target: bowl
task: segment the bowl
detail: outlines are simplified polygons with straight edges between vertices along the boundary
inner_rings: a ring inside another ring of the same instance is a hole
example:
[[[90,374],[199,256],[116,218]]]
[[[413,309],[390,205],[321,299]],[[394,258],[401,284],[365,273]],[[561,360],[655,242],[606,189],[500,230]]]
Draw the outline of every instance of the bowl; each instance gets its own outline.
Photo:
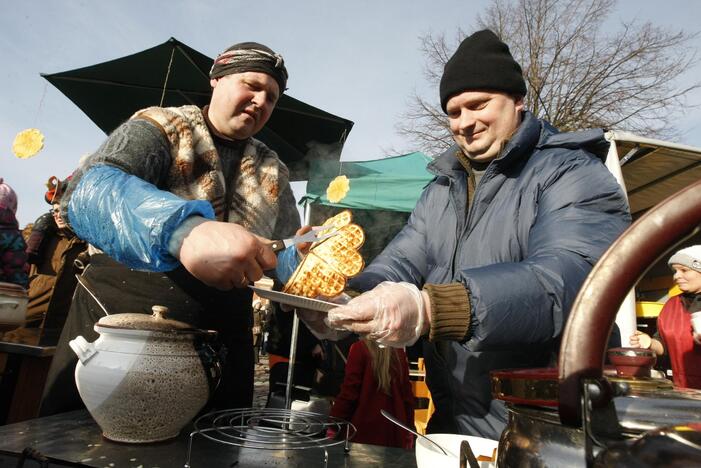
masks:
[[[28,298],[26,290],[18,285],[4,282],[0,282],[0,333],[12,330],[19,327],[24,324],[27,310]]]
[[[415,451],[417,466],[419,468],[441,468],[458,467],[459,463],[460,445],[463,440],[468,440],[475,457],[483,456],[490,457],[494,456],[494,451],[498,446],[498,441],[484,438],[454,434],[437,433],[435,434],[428,434],[427,437],[445,449],[448,455],[444,455],[435,445],[422,438],[417,438]],[[492,467],[496,467],[496,458],[491,462],[485,461],[479,462],[481,468]]]
[[[641,348],[610,348],[607,353],[610,361],[615,367],[619,377],[650,377],[652,368],[656,362],[656,356],[653,350]]]

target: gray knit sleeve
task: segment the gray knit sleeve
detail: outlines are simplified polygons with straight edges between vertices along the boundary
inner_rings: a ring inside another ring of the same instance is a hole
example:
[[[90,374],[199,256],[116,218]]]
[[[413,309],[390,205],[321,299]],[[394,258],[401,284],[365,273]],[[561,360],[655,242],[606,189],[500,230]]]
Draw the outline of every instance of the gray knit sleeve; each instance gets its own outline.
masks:
[[[168,142],[165,136],[158,127],[149,121],[139,119],[126,121],[116,129],[112,133],[96,152],[84,159],[73,173],[72,178],[61,200],[61,212],[65,220],[67,215],[67,207],[72,197],[73,192],[85,173],[92,167],[98,165],[110,165],[150,183],[162,190],[168,190],[166,187],[171,159]]]
[[[89,157],[82,169],[82,173],[95,164],[106,164],[114,166],[129,174],[151,183],[162,189],[165,187],[171,162],[171,157],[168,142],[164,134],[151,122],[141,119],[127,121],[118,127],[94,154]]]

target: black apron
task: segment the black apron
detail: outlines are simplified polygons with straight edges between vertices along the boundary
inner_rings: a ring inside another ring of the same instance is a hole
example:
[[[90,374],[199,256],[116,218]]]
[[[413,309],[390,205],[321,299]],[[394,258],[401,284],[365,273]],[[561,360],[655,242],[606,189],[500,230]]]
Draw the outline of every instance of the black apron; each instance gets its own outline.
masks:
[[[152,305],[163,305],[169,308],[168,318],[185,322],[197,328],[215,330],[219,333],[216,346],[222,361],[222,380],[208,404],[207,409],[243,408],[252,406],[254,361],[252,330],[252,293],[248,288],[222,291],[206,286],[190,274],[182,267],[167,273],[137,271],[124,266],[104,254],[92,255],[90,264],[83,273],[94,290],[93,292],[110,314],[132,312],[151,314]],[[84,408],[75,384],[74,373],[77,357],[68,345],[69,341],[81,334],[89,342],[95,341],[99,335],[92,327],[105,313],[85,289],[78,285],[48,374],[39,415],[44,416]]]

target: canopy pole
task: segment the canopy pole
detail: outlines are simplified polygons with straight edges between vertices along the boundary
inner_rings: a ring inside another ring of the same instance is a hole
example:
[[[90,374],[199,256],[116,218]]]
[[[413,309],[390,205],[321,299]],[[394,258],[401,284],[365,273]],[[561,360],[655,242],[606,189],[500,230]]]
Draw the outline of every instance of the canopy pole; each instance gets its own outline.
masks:
[[[304,225],[310,225],[311,211],[310,205],[309,201],[305,199],[303,213],[304,211]]]
[[[290,410],[292,406],[292,390],[294,386],[294,371],[296,363],[296,352],[299,328],[299,320],[296,309],[293,312],[293,325],[291,334],[288,369],[285,398],[285,409]]]
[[[630,338],[637,329],[637,323],[635,293],[635,287],[625,297],[620,307],[616,316],[615,323],[619,329],[622,347],[630,347]],[[605,164],[623,190],[627,201],[628,201],[627,191],[623,177],[618,153],[614,136],[608,133],[605,135],[610,144],[609,150],[606,159]]]

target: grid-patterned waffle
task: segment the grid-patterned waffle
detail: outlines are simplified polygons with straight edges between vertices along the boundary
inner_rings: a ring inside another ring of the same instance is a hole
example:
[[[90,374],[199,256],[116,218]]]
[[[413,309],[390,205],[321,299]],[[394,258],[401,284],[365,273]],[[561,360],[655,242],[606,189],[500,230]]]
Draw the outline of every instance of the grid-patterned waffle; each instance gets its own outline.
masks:
[[[300,263],[283,290],[287,293],[313,298],[319,296],[334,297],[344,291],[346,278],[357,275],[364,266],[364,261],[358,251],[364,241],[364,233],[361,227],[351,223],[352,219],[350,211],[346,210],[325,221],[324,225],[333,224],[338,230],[337,234],[312,245],[309,253]]]
[[[284,292],[307,297],[314,298],[320,295],[328,297],[334,297],[341,293],[345,287],[346,280],[345,276],[331,268],[318,257],[308,255],[302,262],[296,271],[291,281],[285,287]]]
[[[337,271],[347,277],[352,277],[359,273],[362,269],[364,265],[363,259],[357,250],[364,244],[364,233],[361,227],[355,224],[349,224],[339,229],[338,233],[334,236],[324,240],[311,248],[310,254],[319,257]]]

